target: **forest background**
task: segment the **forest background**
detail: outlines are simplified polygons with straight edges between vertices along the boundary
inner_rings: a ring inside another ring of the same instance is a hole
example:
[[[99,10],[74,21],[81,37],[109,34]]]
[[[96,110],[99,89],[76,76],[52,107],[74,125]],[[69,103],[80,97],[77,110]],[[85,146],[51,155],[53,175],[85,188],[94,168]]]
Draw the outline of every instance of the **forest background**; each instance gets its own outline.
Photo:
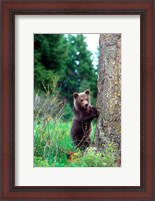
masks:
[[[35,93],[44,94],[45,90],[44,86],[48,87],[51,93],[53,93],[56,87],[62,100],[66,105],[64,109],[64,120],[71,120],[72,117],[73,99],[72,93],[76,92],[81,92],[87,89],[91,89],[91,100],[92,104],[95,104],[97,95],[97,88],[98,66],[93,64],[92,53],[88,50],[88,46],[85,39],[87,38],[82,34],[73,35],[69,34],[35,34],[34,37],[34,85]]]

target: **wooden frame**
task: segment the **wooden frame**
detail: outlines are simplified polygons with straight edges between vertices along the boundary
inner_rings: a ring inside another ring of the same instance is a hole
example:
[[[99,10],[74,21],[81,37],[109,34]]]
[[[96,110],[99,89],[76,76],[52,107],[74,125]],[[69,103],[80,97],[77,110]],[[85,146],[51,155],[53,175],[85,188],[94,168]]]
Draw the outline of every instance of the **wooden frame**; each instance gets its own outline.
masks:
[[[155,148],[155,139],[153,142],[153,113],[155,110],[153,107],[153,87],[155,84],[153,81],[153,75],[154,71],[153,66],[153,33],[155,25],[153,26],[154,3],[150,0],[146,1],[135,0],[131,1],[117,1],[112,0],[108,1],[101,0],[95,1],[96,0],[85,1],[79,0],[73,1],[65,0],[56,1],[48,0],[49,1],[21,0],[9,1],[1,0],[2,18],[2,28],[1,39],[2,43],[1,62],[1,98],[1,108],[2,115],[0,128],[2,132],[0,140],[1,154],[1,175],[2,180],[1,185],[1,199],[3,200],[46,199],[60,200],[69,199],[76,200],[87,199],[95,200],[99,199],[106,200],[108,199],[113,200],[117,199],[120,200],[148,200],[150,201],[155,199],[155,193],[153,193],[153,189],[155,186],[155,176],[153,173],[153,161],[155,164],[155,158],[153,159],[155,156],[155,149],[153,152],[153,144]],[[141,100],[141,184],[139,187],[133,186],[126,186],[100,187],[102,186],[94,187],[40,187],[30,186],[26,187],[22,186],[19,187],[15,186],[15,105],[15,24],[15,15],[20,15],[57,14],[70,14],[79,15],[83,14],[102,15],[108,14],[113,15],[121,15],[125,14],[132,15],[140,15],[141,19]]]

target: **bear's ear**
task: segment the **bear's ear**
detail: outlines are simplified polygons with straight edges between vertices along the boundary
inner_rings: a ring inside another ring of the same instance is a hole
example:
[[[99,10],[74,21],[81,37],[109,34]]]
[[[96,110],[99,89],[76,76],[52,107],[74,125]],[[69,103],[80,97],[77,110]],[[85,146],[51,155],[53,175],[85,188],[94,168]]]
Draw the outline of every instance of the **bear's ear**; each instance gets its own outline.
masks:
[[[90,90],[88,89],[84,92],[88,95],[90,94]]]
[[[78,97],[76,96],[80,95],[76,92],[74,94],[73,92],[73,97],[76,98]]]

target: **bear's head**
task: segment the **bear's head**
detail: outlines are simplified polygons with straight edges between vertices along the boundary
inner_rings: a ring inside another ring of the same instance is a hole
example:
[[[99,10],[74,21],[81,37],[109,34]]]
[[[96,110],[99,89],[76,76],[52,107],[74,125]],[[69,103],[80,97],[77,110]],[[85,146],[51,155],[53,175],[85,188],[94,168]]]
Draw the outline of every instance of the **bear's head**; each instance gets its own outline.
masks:
[[[74,105],[75,109],[82,109],[86,110],[88,107],[90,103],[90,95],[89,97],[90,91],[88,89],[87,90],[81,93],[74,92],[76,93],[73,94],[74,100]]]

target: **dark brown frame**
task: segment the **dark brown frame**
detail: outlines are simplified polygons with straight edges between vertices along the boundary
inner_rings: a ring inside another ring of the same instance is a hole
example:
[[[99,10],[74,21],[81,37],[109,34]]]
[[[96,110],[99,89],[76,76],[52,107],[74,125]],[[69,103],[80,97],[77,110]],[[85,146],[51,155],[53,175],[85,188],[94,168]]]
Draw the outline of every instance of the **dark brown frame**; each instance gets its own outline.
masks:
[[[153,161],[155,164],[155,139],[153,137],[153,114],[155,114],[155,106],[153,106],[153,88],[155,85],[155,71],[153,68],[155,61],[153,54],[155,46],[153,38],[153,34],[155,30],[154,9],[155,8],[153,0],[96,0],[39,0],[41,1],[33,0],[2,0],[0,3],[2,12],[1,19],[1,49],[0,56],[1,70],[0,85],[1,89],[0,104],[0,111],[2,114],[0,120],[0,126],[1,134],[0,138],[1,160],[1,169],[0,173],[1,183],[1,200],[23,200],[27,199],[48,200],[89,200],[117,200],[142,200],[148,201],[155,200],[155,192],[153,192],[153,187],[155,190],[155,175],[153,172]],[[84,14],[103,15],[107,14],[114,15],[140,15],[141,21],[141,53],[141,86],[141,147],[141,184],[139,187],[133,186],[123,186],[119,187],[115,186],[111,187],[105,186],[107,187],[89,187],[85,186],[81,187],[41,187],[30,186],[26,187],[22,186],[19,187],[15,186],[15,135],[15,37],[15,15],[19,15],[58,14],[70,14],[79,15]]]

